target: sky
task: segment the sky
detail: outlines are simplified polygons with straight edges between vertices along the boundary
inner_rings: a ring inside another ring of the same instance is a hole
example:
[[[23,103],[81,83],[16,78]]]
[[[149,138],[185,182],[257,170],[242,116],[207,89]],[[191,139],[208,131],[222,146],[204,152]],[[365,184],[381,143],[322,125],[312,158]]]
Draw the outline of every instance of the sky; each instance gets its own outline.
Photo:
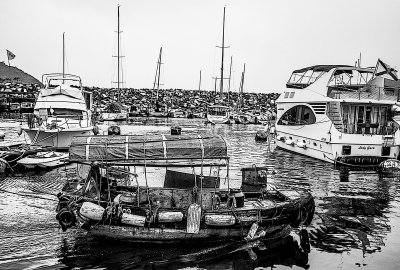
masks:
[[[192,90],[198,89],[201,70],[201,90],[214,90],[214,77],[220,77],[221,59],[222,32],[223,11],[226,6],[225,37],[224,64],[224,77],[229,78],[230,60],[232,56],[231,91],[238,91],[241,75],[245,63],[244,92],[283,92],[292,70],[319,64],[342,64],[353,65],[361,55],[362,67],[375,66],[378,58],[393,67],[400,69],[400,1],[396,0],[237,0],[69,0],[0,0],[0,60],[8,64],[6,50],[10,50],[16,56],[10,63],[40,80],[44,73],[62,72],[62,36],[65,31],[66,73],[80,75],[84,86],[113,87],[117,77],[117,60],[112,56],[117,54],[117,6],[120,5],[121,51],[124,86],[131,88],[152,88],[154,80],[160,48],[163,47],[160,87],[165,89],[176,88]],[[224,91],[228,90],[228,80],[224,80]]]

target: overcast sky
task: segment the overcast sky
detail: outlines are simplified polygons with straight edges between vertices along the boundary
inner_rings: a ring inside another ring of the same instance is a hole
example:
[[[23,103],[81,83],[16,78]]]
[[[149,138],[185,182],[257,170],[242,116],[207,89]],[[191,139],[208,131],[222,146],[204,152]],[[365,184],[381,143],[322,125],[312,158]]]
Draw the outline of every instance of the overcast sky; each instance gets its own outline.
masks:
[[[230,56],[233,56],[232,91],[237,91],[244,62],[246,65],[244,92],[282,92],[291,73],[295,69],[318,64],[344,64],[353,65],[361,53],[361,66],[374,66],[378,58],[395,68],[400,68],[400,1],[396,0],[278,0],[125,0],[0,0],[0,61],[7,63],[6,48],[17,56],[10,63],[41,80],[42,73],[62,72],[62,33],[65,32],[67,72],[81,76],[84,86],[112,87],[111,82],[116,80],[116,56],[117,33],[117,7],[120,3],[120,17],[122,49],[124,57],[122,61],[125,86],[135,88],[152,88],[159,50],[163,46],[161,81],[163,88],[198,89],[200,71],[202,71],[202,90],[212,90],[214,86],[212,77],[220,76],[221,52],[216,46],[221,46],[223,9],[226,5],[225,45],[231,47],[225,50],[225,78],[229,75]]]

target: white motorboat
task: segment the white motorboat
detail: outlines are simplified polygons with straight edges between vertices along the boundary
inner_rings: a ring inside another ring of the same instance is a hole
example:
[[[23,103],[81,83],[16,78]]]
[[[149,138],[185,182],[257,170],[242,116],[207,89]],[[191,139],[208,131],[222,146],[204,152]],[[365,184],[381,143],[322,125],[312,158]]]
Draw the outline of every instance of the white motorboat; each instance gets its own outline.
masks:
[[[69,153],[67,152],[58,152],[50,151],[48,152],[39,152],[35,155],[25,157],[17,161],[18,164],[23,166],[29,169],[33,169],[37,167],[42,168],[51,168],[59,166],[65,164],[65,163],[68,159]]]
[[[83,90],[81,79],[79,76],[65,73],[64,33],[63,35],[63,72],[46,74],[42,75],[42,81],[44,88],[40,90],[34,108],[34,113],[27,115],[28,128],[22,128],[29,137],[32,145],[37,145],[45,147],[53,147],[53,149],[61,149],[65,150],[69,148],[73,136],[82,135],[89,135],[93,132],[92,119],[92,113],[91,111],[93,102],[92,97],[92,93]]]
[[[233,120],[230,116],[230,108],[226,106],[218,105],[208,106],[207,117],[208,122],[215,124],[230,124]]]
[[[92,98],[91,93],[85,92],[82,88],[81,78],[75,75],[67,74],[54,73],[43,75],[43,81],[45,88],[40,91],[34,107],[34,113],[27,115],[28,127],[23,129],[29,137],[32,145],[53,147],[56,149],[68,149],[73,136],[82,135],[91,135],[93,128],[91,118],[91,112]]]
[[[391,68],[379,59],[375,68],[364,68],[352,66],[334,65],[318,65],[296,70],[292,74],[286,86],[286,90],[277,100],[276,143],[278,147],[301,154],[329,162],[356,165],[376,165],[386,159],[398,159],[400,140],[399,123],[395,116],[399,103],[399,85],[396,80],[395,70]]]

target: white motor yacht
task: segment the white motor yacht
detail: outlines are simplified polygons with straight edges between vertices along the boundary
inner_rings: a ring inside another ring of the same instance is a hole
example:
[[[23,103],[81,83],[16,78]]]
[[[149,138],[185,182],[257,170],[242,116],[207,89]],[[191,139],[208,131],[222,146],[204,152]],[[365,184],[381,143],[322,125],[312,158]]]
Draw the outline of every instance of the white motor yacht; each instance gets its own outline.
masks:
[[[349,165],[376,165],[386,159],[397,159],[399,154],[400,137],[399,124],[396,115],[399,108],[399,84],[394,70],[380,60],[378,60],[377,66],[372,68],[338,65],[317,65],[293,71],[284,91],[277,100],[276,143],[278,147],[294,152],[332,163],[336,162]]]
[[[91,135],[93,128],[91,118],[92,94],[83,90],[80,76],[68,74],[54,73],[43,75],[42,80],[45,86],[39,93],[34,108],[34,113],[27,115],[28,123],[28,127],[23,129],[29,137],[32,145],[46,146],[61,150],[69,148],[73,136],[82,135]]]

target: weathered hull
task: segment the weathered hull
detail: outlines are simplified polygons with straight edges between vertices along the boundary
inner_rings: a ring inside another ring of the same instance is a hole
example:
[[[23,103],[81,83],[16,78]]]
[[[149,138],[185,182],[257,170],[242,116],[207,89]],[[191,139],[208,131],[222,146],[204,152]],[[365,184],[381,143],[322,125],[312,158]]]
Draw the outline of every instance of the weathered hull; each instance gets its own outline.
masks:
[[[195,234],[191,233],[187,233],[185,229],[159,228],[151,228],[127,226],[105,225],[97,225],[89,230],[91,235],[98,237],[104,237],[122,241],[150,243],[187,243],[199,241],[203,243],[209,243],[233,240],[240,240],[248,234],[249,227],[241,228],[208,228],[200,229],[199,233]],[[278,234],[283,230],[290,228],[290,225],[274,225],[262,228],[266,233],[266,235]]]

